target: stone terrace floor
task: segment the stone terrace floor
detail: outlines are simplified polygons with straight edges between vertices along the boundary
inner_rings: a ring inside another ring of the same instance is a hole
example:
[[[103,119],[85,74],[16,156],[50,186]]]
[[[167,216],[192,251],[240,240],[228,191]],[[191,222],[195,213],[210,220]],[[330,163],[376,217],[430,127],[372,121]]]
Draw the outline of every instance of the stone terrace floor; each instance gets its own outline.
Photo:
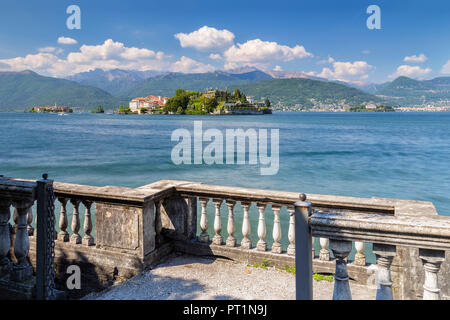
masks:
[[[212,300],[218,299],[223,300],[288,300],[295,299],[295,275],[270,267],[266,269],[249,267],[245,264],[217,258],[198,257],[187,255],[173,254],[159,264],[122,283],[109,288],[99,293],[92,293],[82,299],[97,300]],[[313,292],[315,300],[331,300],[334,282],[322,280],[313,282]],[[375,300],[376,289],[350,282],[353,299],[358,300]]]

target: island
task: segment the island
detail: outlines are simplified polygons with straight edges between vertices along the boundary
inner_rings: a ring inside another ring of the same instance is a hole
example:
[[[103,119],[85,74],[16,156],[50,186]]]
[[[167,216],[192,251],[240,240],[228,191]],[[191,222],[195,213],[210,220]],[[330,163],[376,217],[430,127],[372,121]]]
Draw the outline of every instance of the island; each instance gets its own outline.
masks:
[[[362,105],[355,107],[348,108],[347,111],[352,112],[394,112],[395,110],[394,108],[390,106],[384,105],[366,104],[368,105]]]
[[[272,113],[270,100],[266,99],[262,102],[253,100],[253,97],[248,97],[238,89],[235,89],[233,93],[226,91],[215,89],[206,90],[205,92],[185,90],[180,88],[175,91],[175,95],[171,98],[150,95],[146,97],[135,98],[131,100],[128,107],[121,105],[118,110],[118,114],[164,114],[217,115],[260,115]]]

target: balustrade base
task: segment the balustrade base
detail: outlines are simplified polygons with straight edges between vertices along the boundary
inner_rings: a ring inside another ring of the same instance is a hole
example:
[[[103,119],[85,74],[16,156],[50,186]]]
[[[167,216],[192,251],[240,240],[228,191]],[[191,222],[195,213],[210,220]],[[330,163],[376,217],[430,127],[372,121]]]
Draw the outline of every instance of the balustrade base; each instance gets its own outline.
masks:
[[[241,241],[241,245],[240,245],[242,249],[251,249],[252,245],[250,240],[248,239],[244,239]]]
[[[289,245],[287,249],[287,254],[291,256],[295,256],[295,244],[294,246],[290,245]]]
[[[65,242],[69,242],[69,234],[67,233],[59,233],[57,236],[57,240],[60,241]]]
[[[77,244],[81,244],[82,242],[81,236],[74,234],[70,237],[70,243]]]
[[[12,270],[12,265],[13,267],[12,261],[6,257],[5,258],[4,257],[0,263],[0,277],[2,277],[7,274]]]
[[[209,235],[207,234],[200,234],[200,236],[198,238],[200,242],[207,243],[209,242]]]
[[[272,250],[270,250],[274,253],[281,254],[282,252],[282,245],[280,244],[273,244],[272,246]]]
[[[328,250],[325,250],[321,249],[319,253],[319,260],[325,261],[329,261],[330,259],[330,254]]]
[[[223,244],[223,237],[219,235],[215,235],[212,240],[213,243],[217,245],[219,245]]]
[[[258,241],[256,248],[259,251],[266,251],[267,249],[267,243],[264,241]]]
[[[33,270],[32,266],[27,263],[22,263],[24,264],[14,265],[12,268],[10,275],[10,279],[11,281],[22,282],[29,280],[33,275]]]
[[[236,245],[236,239],[234,238],[228,238],[226,241],[226,245],[229,247],[235,247]]]
[[[355,259],[353,263],[357,265],[364,266],[366,265],[366,261],[365,256],[361,254],[362,255],[356,254],[355,257]]]
[[[91,246],[95,244],[94,238],[91,235],[90,237],[84,236],[82,240],[82,244],[87,246]]]

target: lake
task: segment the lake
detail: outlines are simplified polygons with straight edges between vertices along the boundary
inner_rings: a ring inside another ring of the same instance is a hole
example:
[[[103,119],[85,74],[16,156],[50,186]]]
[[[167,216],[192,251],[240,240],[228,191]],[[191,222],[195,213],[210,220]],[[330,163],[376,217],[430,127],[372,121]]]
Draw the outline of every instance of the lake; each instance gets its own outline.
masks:
[[[164,179],[199,181],[203,183],[311,193],[363,197],[383,197],[432,201],[440,215],[450,216],[450,112],[416,113],[335,113],[294,112],[252,116],[109,115],[84,113],[61,116],[54,114],[0,113],[0,175],[37,180],[44,172],[57,181],[98,186],[109,185],[136,187]],[[215,128],[224,132],[228,128],[279,129],[279,169],[276,175],[260,175],[260,165],[209,165],[205,164],[175,165],[171,159],[171,150],[178,143],[171,141],[171,133],[180,127],[192,131],[196,120],[202,120],[204,129]],[[252,235],[256,237],[257,209],[252,208]],[[287,213],[282,216],[282,231],[287,230]],[[267,238],[271,238],[270,217],[268,217]],[[211,202],[207,211],[214,212]],[[285,244],[287,235],[282,237]]]

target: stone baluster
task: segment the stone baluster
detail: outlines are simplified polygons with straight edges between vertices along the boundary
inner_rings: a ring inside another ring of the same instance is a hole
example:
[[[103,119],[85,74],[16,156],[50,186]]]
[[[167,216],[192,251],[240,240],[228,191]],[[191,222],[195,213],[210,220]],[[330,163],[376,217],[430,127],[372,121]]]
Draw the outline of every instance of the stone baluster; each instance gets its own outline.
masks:
[[[208,225],[207,212],[206,207],[210,199],[206,198],[199,198],[199,202],[201,203],[202,209],[200,223],[200,227],[202,231],[199,237],[199,241],[207,243],[209,242],[209,236],[207,231],[208,227]]]
[[[17,259],[17,263],[13,266],[11,274],[11,280],[15,281],[22,282],[28,279],[32,276],[33,270],[30,264],[28,263],[27,258],[29,250],[28,226],[27,219],[28,212],[32,205],[34,201],[23,200],[25,201],[14,201],[13,204],[16,210],[17,214],[17,226],[16,235],[14,243],[14,255]]]
[[[275,253],[281,253],[282,251],[282,245],[280,242],[282,235],[281,230],[280,219],[280,215],[281,207],[279,206],[272,206],[272,209],[274,213],[274,217],[273,234],[272,233],[274,241],[272,247],[272,252]]]
[[[79,205],[81,201],[77,199],[71,199],[70,202],[72,203],[73,207],[73,213],[71,226],[72,232],[73,233],[70,237],[70,242],[76,244],[80,244],[82,241],[81,237],[78,233],[80,229],[79,209]]]
[[[224,200],[218,199],[213,199],[213,203],[215,207],[215,212],[214,227],[215,235],[214,235],[212,240],[213,244],[220,245],[222,245],[223,242],[223,238],[221,234],[222,224],[221,226],[220,208],[223,201]]]
[[[250,224],[249,213],[249,209],[252,203],[248,202],[241,202],[241,204],[243,208],[244,214],[243,219],[242,230],[243,238],[241,242],[241,247],[245,249],[250,249],[252,246],[251,241],[249,238],[251,230]]]
[[[228,200],[227,199],[226,204],[228,208],[228,221],[227,225],[228,237],[226,241],[226,245],[230,247],[235,247],[236,245],[236,239],[234,236],[235,231],[234,212],[234,207],[236,202],[232,200]]]
[[[19,218],[18,212],[16,207],[14,207],[13,216],[14,225],[13,228],[13,233],[16,234],[18,225],[18,216]]]
[[[288,237],[289,243],[287,250],[287,254],[292,256],[295,255],[295,214],[294,216],[295,209],[291,207],[288,207],[287,210],[290,216],[289,225]]]
[[[330,242],[330,247],[336,259],[335,280],[333,295],[333,300],[351,300],[352,298],[350,289],[349,284],[349,278],[347,270],[347,262],[346,260],[352,249],[352,241],[347,241],[335,240],[331,239]]]
[[[33,214],[32,207],[30,207],[27,214],[27,231],[29,236],[33,236],[34,232],[34,228],[32,227],[33,219]]]
[[[64,198],[58,198],[58,202],[59,201],[61,206],[60,210],[59,225],[60,231],[57,236],[57,240],[65,242],[69,241],[69,235],[67,231],[66,230],[68,225],[68,221],[67,216],[66,207],[68,199]]]
[[[329,261],[330,259],[330,253],[328,249],[329,245],[329,239],[327,238],[320,238],[319,240],[321,248],[319,254],[319,259],[325,261]]]
[[[259,239],[257,243],[256,249],[259,251],[266,251],[267,249],[267,244],[265,240],[264,241],[266,234],[266,227],[264,215],[265,214],[266,204],[261,203],[257,203],[257,206],[259,213],[258,229],[257,230]]]
[[[357,241],[355,243],[355,248],[357,252],[355,255],[354,265],[355,264],[360,266],[364,266],[366,265],[366,261],[364,253],[365,246],[365,242],[361,242]]]
[[[441,264],[445,261],[445,251],[438,250],[420,249],[419,247],[419,256],[422,261],[424,267],[425,275],[425,279],[423,287],[424,289],[423,300],[440,300],[440,289],[438,279],[438,273],[440,269]]]
[[[392,263],[392,261],[396,254],[396,247],[391,245],[386,245],[373,243],[373,252],[376,256],[377,262],[377,289],[376,300],[393,300],[392,282],[391,277],[391,272],[390,268]]]
[[[83,229],[85,234],[83,237],[82,242],[85,245],[89,246],[94,245],[94,239],[91,235],[92,228],[92,224],[91,211],[92,201],[90,201],[86,200],[82,202],[85,207],[85,212]]]
[[[12,262],[7,256],[10,250],[11,246],[11,240],[9,222],[10,216],[11,214],[10,209],[10,205],[11,205],[10,201],[4,200],[0,200],[0,276],[1,276],[9,272],[12,266]]]
[[[162,200],[156,200],[155,203],[155,231],[156,235],[155,239],[157,244],[161,244],[162,242],[162,234],[161,236],[162,228],[162,221],[161,212]]]

